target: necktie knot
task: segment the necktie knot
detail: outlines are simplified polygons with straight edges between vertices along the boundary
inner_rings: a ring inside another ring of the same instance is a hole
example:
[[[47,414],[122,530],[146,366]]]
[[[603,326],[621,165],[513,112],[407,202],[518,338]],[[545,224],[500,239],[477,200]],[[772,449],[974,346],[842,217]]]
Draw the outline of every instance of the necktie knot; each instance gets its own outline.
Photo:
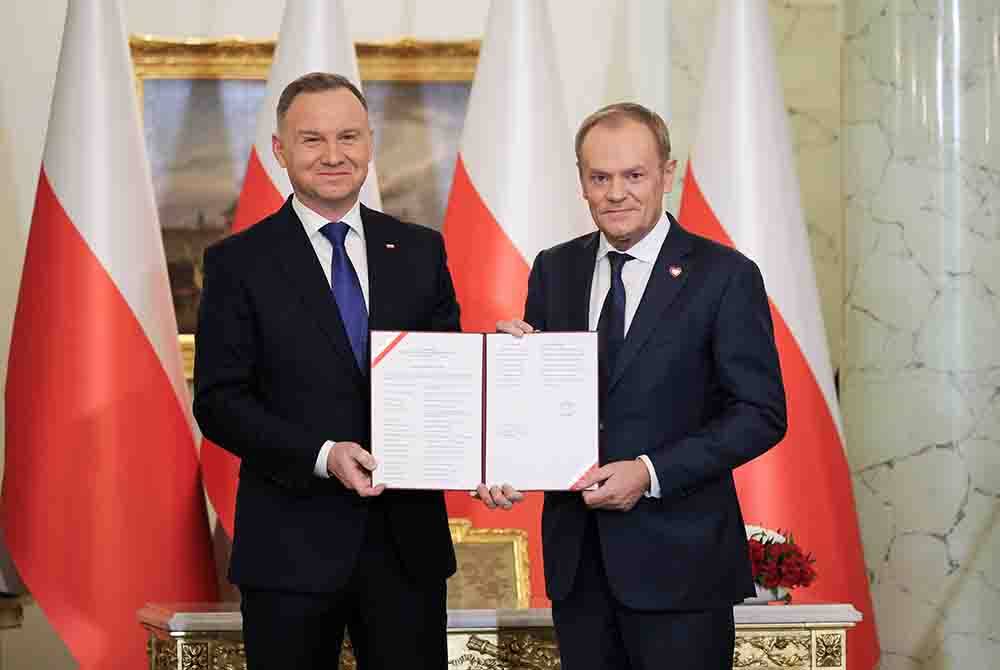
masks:
[[[344,248],[345,240],[350,229],[349,225],[342,221],[326,223],[319,231],[329,240],[334,247]]]
[[[627,262],[634,259],[630,254],[614,251],[609,251],[607,254],[613,276],[620,276],[624,266]]]

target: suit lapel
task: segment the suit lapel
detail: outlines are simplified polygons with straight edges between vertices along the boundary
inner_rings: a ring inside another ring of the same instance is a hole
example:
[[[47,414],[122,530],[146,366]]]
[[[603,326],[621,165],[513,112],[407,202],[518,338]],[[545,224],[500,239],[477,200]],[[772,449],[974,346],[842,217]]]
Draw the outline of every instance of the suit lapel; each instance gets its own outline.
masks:
[[[586,331],[590,329],[590,301],[599,237],[600,233],[596,232],[582,240],[579,253],[573,255],[568,272],[568,280],[570,289],[567,293],[570,297],[567,307],[568,330],[575,330]]]
[[[388,253],[386,244],[396,242],[396,240],[388,240],[385,236],[385,227],[378,225],[377,216],[373,210],[361,205],[360,209],[362,221],[364,226],[369,290],[369,323],[371,328],[377,328],[377,324],[381,323],[381,316],[379,296],[379,277],[390,271],[393,265],[387,258]]]
[[[663,321],[663,316],[685,284],[692,269],[692,259],[682,262],[692,249],[690,234],[680,226],[676,220],[668,214],[671,224],[670,229],[658,255],[640,303],[631,323],[628,333],[611,376],[608,389],[609,393],[621,378],[624,371],[631,362],[657,326]],[[680,269],[680,273],[675,276],[676,269]]]
[[[275,250],[280,264],[289,278],[292,287],[305,304],[308,313],[312,315],[321,329],[328,337],[336,354],[342,357],[345,363],[353,372],[356,383],[363,384],[363,380],[351,347],[333,295],[312,245],[306,234],[302,224],[292,208],[290,197],[283,209],[283,221],[284,229]]]

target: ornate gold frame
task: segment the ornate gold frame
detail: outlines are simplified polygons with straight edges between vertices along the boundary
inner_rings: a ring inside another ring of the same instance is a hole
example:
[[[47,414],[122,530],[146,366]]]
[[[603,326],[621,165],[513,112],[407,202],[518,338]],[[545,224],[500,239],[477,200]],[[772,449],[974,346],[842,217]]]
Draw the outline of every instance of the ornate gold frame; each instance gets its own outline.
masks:
[[[266,79],[275,47],[275,40],[250,40],[239,37],[216,39],[180,39],[143,35],[134,35],[129,38],[136,78],[173,78]],[[368,81],[423,82],[472,82],[481,43],[477,40],[459,41],[428,41],[405,38],[397,41],[381,42],[356,42],[356,48],[361,79]]]
[[[239,37],[217,39],[169,38],[146,35],[132,35],[129,41],[135,71],[137,96],[142,101],[144,79],[266,79],[274,52],[275,40],[250,40]],[[362,81],[421,82],[470,82],[474,76],[480,45],[479,40],[459,41],[426,41],[407,38],[389,42],[357,42],[356,47]],[[192,380],[195,340],[192,334],[180,334],[179,340],[186,379]]]
[[[502,528],[474,528],[470,520],[463,518],[449,518],[449,526],[453,543],[510,544],[514,558],[514,569],[517,606],[521,608],[531,607],[530,560],[528,550],[528,540],[526,531],[518,529]]]

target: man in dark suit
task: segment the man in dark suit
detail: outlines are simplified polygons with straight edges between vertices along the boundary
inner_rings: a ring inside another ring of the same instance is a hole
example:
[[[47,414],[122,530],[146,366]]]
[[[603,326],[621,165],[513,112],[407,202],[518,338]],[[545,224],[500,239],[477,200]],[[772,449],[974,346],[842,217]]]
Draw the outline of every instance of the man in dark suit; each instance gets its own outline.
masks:
[[[743,523],[731,470],[766,451],[783,437],[786,426],[785,400],[766,293],[757,265],[736,251],[688,232],[660,208],[675,176],[666,126],[659,116],[638,104],[609,105],[586,119],[577,134],[576,150],[583,193],[599,231],[539,253],[530,274],[524,321],[501,321],[497,329],[520,336],[535,330],[598,330],[601,376],[600,468],[578,485],[584,491],[546,494],[542,522],[546,582],[565,670],[620,668],[730,669],[732,664],[735,632],[731,606],[754,592]],[[488,506],[508,507],[520,494],[507,487],[480,487],[478,494]]]
[[[372,138],[364,96],[348,79],[316,72],[290,83],[279,100],[273,150],[278,163],[286,169],[294,194],[278,212],[206,250],[204,287],[197,336],[195,415],[205,436],[242,458],[230,579],[240,587],[246,649],[249,668],[335,668],[346,626],[361,669],[442,668],[446,666],[446,579],[456,568],[442,493],[386,491],[370,483],[375,461],[368,451],[369,425],[368,333],[370,328],[458,331],[459,312],[440,234],[367,208],[357,200],[372,157]]]

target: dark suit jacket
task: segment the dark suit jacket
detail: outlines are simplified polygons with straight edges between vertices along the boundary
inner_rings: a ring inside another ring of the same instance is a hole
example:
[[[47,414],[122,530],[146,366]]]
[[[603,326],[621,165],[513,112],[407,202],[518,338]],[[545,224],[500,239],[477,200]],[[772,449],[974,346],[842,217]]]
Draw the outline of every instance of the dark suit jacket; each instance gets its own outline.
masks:
[[[743,524],[731,470],[766,451],[783,437],[786,427],[785,400],[767,297],[758,267],[741,253],[685,231],[671,216],[671,226],[629,330],[615,369],[609,372],[607,394],[602,398],[600,454],[601,464],[649,455],[660,482],[662,499],[642,498],[630,512],[594,511],[610,588],[620,602],[635,609],[698,609],[731,605],[754,593]],[[554,331],[588,329],[590,293],[600,233],[595,232],[539,253],[531,271],[524,319],[538,329]],[[573,586],[587,511],[578,493],[549,493],[545,499],[542,528],[547,590],[553,601],[565,598]]]
[[[325,440],[354,441],[368,448],[370,432],[370,394],[368,377],[357,368],[333,295],[314,251],[289,199],[279,211],[243,232],[215,244],[205,252],[204,283],[197,336],[194,413],[205,436],[242,459],[238,492],[230,580],[244,587],[327,593],[343,585],[351,573],[361,542],[370,505],[382,505],[406,571],[415,579],[446,579],[456,568],[442,493],[438,492],[385,491],[375,503],[347,490],[334,478],[322,480],[312,470]],[[459,312],[440,234],[361,206],[369,270],[370,328],[451,331],[459,330]]]

